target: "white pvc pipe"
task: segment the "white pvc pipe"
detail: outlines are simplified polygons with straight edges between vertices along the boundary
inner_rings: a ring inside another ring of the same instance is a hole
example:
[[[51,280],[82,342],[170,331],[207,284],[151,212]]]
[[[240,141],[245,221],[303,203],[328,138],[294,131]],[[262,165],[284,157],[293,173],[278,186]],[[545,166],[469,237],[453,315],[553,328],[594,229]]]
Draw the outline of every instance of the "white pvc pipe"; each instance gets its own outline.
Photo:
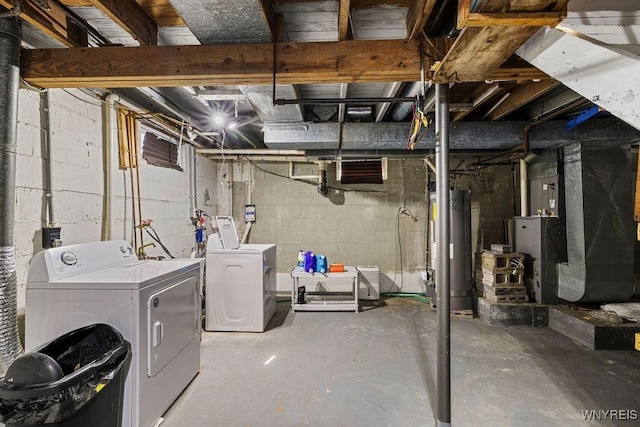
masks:
[[[198,149],[197,152],[199,154],[214,155],[223,155],[227,156],[240,155],[262,155],[285,156],[305,156],[305,150],[282,150],[260,149]]]
[[[103,123],[102,121],[103,135],[104,167],[105,180],[104,178],[104,218],[102,226],[102,240],[112,240],[113,205],[112,201],[113,197],[112,191],[113,171],[113,147],[117,145],[117,132],[114,132],[115,103],[120,99],[118,95],[110,94],[105,97],[105,104],[103,104]]]
[[[528,208],[528,177],[527,164],[524,159],[520,159],[520,202],[521,206],[520,211],[520,216],[525,217],[529,215]]]
[[[195,217],[195,212],[198,207],[197,198],[197,162],[195,148],[190,145],[189,150],[190,165],[189,176],[189,187],[190,195],[189,193],[190,208],[189,213],[190,217]]]

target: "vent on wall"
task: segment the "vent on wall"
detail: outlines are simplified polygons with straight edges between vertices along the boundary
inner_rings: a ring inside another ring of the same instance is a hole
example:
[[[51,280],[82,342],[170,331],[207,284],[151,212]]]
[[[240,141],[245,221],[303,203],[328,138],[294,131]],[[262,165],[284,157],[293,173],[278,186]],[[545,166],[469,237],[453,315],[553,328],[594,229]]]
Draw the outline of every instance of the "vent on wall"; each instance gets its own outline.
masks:
[[[356,161],[338,161],[337,168],[337,174],[336,179],[339,180],[341,184],[382,184],[387,177],[387,159],[380,159],[378,160]]]
[[[151,165],[173,169],[181,171],[183,170],[178,163],[178,146],[167,140],[159,138],[154,133],[147,132],[144,137],[142,147],[142,157]]]

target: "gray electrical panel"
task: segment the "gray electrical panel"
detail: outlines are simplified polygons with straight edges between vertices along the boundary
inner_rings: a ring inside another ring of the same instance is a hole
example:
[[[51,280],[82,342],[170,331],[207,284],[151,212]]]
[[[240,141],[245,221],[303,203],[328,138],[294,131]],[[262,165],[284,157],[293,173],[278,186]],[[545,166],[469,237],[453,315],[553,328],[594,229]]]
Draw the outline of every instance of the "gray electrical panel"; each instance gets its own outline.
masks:
[[[563,222],[556,216],[534,216],[532,217],[514,217],[515,251],[526,255],[525,260],[525,282],[530,283],[533,290],[533,295],[537,303],[556,304],[562,301],[558,297],[557,287],[558,289],[556,266],[559,262],[566,261],[566,235]]]

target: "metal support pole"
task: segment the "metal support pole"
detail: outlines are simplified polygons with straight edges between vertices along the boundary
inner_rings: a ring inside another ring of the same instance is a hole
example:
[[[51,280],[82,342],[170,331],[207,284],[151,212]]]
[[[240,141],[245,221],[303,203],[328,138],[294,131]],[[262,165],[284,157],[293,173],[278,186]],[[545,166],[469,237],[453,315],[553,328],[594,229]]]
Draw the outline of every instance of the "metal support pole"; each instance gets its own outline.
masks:
[[[451,426],[450,379],[450,235],[449,161],[449,84],[436,84],[436,193],[437,209],[436,226],[437,256],[436,279],[438,332],[437,353],[437,391],[438,395],[437,408],[437,426]]]

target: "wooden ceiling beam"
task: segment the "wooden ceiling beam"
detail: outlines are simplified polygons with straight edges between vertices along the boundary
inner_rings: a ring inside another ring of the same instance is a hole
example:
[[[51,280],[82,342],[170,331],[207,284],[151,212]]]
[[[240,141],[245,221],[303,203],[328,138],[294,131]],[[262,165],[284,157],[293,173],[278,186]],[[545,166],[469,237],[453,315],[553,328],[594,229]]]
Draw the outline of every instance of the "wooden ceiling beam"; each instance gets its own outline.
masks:
[[[140,5],[159,27],[184,26],[186,25],[182,18],[176,11],[170,2],[170,0],[135,0]],[[63,5],[70,7],[80,7],[93,6],[90,0],[60,0]]]
[[[272,40],[277,40],[277,31],[276,16],[272,4],[272,0],[258,0],[263,18],[268,30]]]
[[[339,19],[338,26],[339,40],[347,40],[349,35],[349,20],[350,16],[351,0],[339,0]]]
[[[36,86],[49,88],[72,87],[116,87],[269,84],[273,83],[273,43],[230,45],[110,47],[92,48],[23,50],[21,64],[22,76],[28,82]],[[335,42],[278,43],[277,82],[281,84],[367,82],[420,81],[420,61],[419,42],[415,40],[348,40]]]
[[[436,0],[415,0],[411,5],[407,13],[407,33],[410,39],[415,39],[421,37],[429,16],[435,6]]]
[[[109,17],[137,40],[142,45],[157,45],[158,33],[157,25],[141,6],[133,0],[90,0],[93,5]]]
[[[536,99],[545,93],[559,85],[559,83],[555,80],[550,79],[537,82],[529,82],[521,84],[511,91],[509,97],[494,109],[488,117],[491,120],[498,120],[526,104]]]
[[[458,121],[462,119],[468,115],[472,112],[477,108],[487,102],[493,97],[498,94],[504,91],[504,90],[499,83],[493,83],[493,84],[482,88],[482,91],[473,99],[472,106],[469,110],[462,111],[454,115],[453,121]]]
[[[186,26],[185,22],[175,9],[169,0],[136,0],[137,2],[155,22],[158,27],[181,26]]]
[[[20,18],[39,29],[49,36],[69,47],[83,47],[88,45],[87,34],[69,19],[64,11],[59,5],[54,2],[50,2],[48,11],[27,0],[23,0],[21,4],[22,10]],[[0,0],[0,5],[8,9],[13,9],[15,0]]]
[[[502,13],[470,13],[470,0],[458,0],[457,29],[462,29],[465,27],[507,26],[556,26],[565,18],[567,13],[566,8],[555,12],[524,12]]]
[[[432,80],[437,83],[458,82],[470,82],[486,80],[495,71],[526,41],[539,29],[535,26],[503,25],[499,26],[471,27],[464,28],[442,62],[436,64]],[[525,12],[530,13],[543,11],[560,12],[566,9],[567,0],[529,0],[525,2],[519,2],[511,0],[485,0],[480,7],[479,13],[514,13]],[[458,0],[463,3],[468,0]]]

